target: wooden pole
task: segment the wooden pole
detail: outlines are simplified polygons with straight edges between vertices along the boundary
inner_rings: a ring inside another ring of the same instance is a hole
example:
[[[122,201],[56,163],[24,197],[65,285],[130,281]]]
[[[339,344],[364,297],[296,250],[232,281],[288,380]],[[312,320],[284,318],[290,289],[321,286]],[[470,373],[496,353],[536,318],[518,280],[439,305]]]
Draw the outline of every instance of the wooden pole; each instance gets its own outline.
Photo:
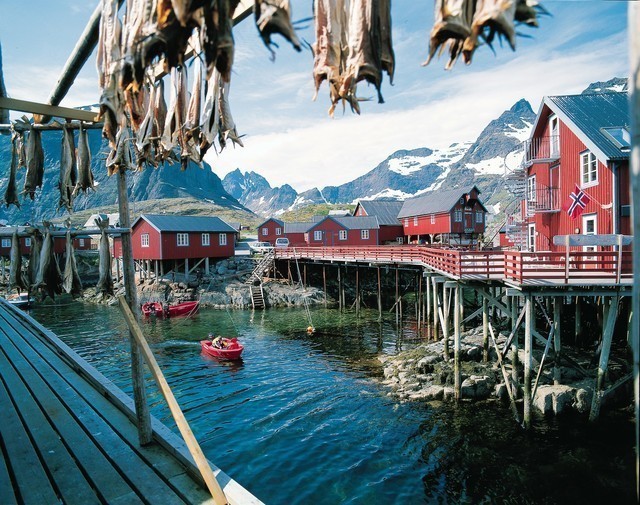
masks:
[[[524,376],[524,427],[528,430],[531,426],[531,408],[532,404],[531,391],[531,377],[532,355],[532,340],[533,318],[532,296],[528,293],[525,297],[525,349]]]
[[[638,30],[640,23],[640,5],[636,2],[629,2],[628,12],[629,54],[630,77],[628,85],[631,92],[630,98],[631,148],[630,164],[631,174],[632,201],[633,253],[632,265],[633,271],[633,297],[631,311],[633,315],[632,334],[636,336],[632,340],[635,407],[636,459],[636,496],[640,502],[640,343],[638,337],[640,333],[640,34]]]
[[[433,292],[433,336],[434,340],[438,340],[438,322],[439,324],[438,317],[438,292],[436,278],[434,277],[432,278]]]
[[[360,317],[360,301],[359,280],[359,268],[356,264],[355,295],[356,313],[356,317]]]
[[[450,295],[446,286],[446,284],[443,284],[443,306],[442,323],[444,350],[444,356],[445,360],[450,360],[449,335],[449,297]]]
[[[553,304],[554,312],[553,316],[554,334],[554,357],[555,355],[553,374],[554,385],[560,385],[561,379],[560,359],[561,355],[561,311],[562,297],[554,297]]]
[[[513,337],[511,345],[511,355],[512,375],[513,395],[516,400],[519,396],[518,386],[519,372],[519,360],[518,355],[519,345],[517,333],[519,324],[517,315],[519,303],[518,302],[519,298],[515,296],[512,297],[511,310],[511,317]]]
[[[396,324],[399,324],[399,316],[400,318],[399,309],[399,270],[396,266],[395,275],[395,294],[396,304],[395,308],[396,312]]]
[[[382,306],[381,285],[381,271],[379,265],[377,268],[377,298],[379,315],[378,320],[380,323],[382,320],[382,310],[383,310]]]
[[[146,445],[152,443],[152,429],[144,381],[142,357],[134,335],[130,330],[131,365],[134,400],[138,425],[138,437],[141,445]],[[131,233],[122,233],[121,240],[123,263],[123,279],[125,290],[125,296],[128,306],[134,314],[138,314],[138,306],[134,264],[132,249]],[[118,197],[120,225],[124,228],[130,228],[130,221],[127,189],[126,170],[120,170],[117,175],[118,179]]]
[[[483,362],[486,363],[488,362],[489,343],[489,308],[488,299],[482,295],[482,304],[483,326]]]
[[[322,268],[323,282],[324,302],[325,309],[327,306],[327,292],[326,273],[326,267],[324,264]]]
[[[459,283],[456,283],[454,294],[454,395],[457,402],[461,399],[461,380],[460,357],[460,344],[461,324],[460,293],[461,289]]]
[[[338,292],[339,308],[341,311],[344,309],[343,290],[343,284],[340,265],[337,266],[338,270],[337,272],[338,284]]]
[[[427,277],[425,286],[426,290],[426,320],[428,324],[431,320],[431,315],[432,311],[431,306],[431,286],[430,277]]]
[[[228,501],[214,474],[183,413],[156,361],[154,356],[130,308],[123,297],[118,296],[122,311],[131,333],[140,347],[153,376],[170,409],[179,430],[214,500],[217,505],[228,504]]]

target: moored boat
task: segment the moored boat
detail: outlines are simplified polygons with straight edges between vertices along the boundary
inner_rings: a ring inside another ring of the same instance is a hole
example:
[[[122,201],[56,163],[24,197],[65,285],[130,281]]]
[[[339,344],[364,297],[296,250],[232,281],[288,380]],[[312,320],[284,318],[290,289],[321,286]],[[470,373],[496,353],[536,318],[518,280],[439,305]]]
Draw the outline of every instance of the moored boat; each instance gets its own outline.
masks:
[[[9,295],[5,298],[9,303],[19,308],[27,308],[35,302],[35,298],[31,296],[28,293],[24,292],[22,293]]]
[[[206,340],[200,341],[203,353],[218,359],[229,360],[236,360],[241,359],[241,355],[245,347],[237,341],[237,338],[233,338],[220,338],[220,347],[216,346],[212,340]]]
[[[160,302],[147,302],[143,304],[141,308],[142,312],[145,317],[153,316],[160,317],[169,317],[188,316],[194,314],[199,309],[199,301],[189,301],[173,305],[167,305]]]

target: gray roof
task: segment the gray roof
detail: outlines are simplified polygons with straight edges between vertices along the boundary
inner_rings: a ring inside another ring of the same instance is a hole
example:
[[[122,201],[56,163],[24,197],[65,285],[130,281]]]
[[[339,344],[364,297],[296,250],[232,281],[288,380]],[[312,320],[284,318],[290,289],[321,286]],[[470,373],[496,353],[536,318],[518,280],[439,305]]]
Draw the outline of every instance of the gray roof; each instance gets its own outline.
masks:
[[[624,92],[613,92],[607,93],[554,96],[545,97],[543,104],[548,106],[580,139],[596,156],[604,160],[621,160],[629,158],[629,150],[621,150],[601,129],[611,127],[624,127],[628,130],[630,125],[628,94]],[[536,123],[532,132],[538,127]]]
[[[399,225],[398,215],[402,207],[404,202],[399,200],[362,200],[358,203],[365,211],[368,216],[376,216],[380,225]]]
[[[424,215],[450,211],[461,197],[471,191],[468,189],[459,188],[445,191],[440,190],[428,192],[422,196],[406,200],[403,205],[398,215],[398,220],[407,217]]]
[[[315,224],[311,222],[284,222],[284,234],[291,233],[305,233]]]
[[[281,225],[282,227],[284,224],[285,223],[281,220],[274,218],[270,218],[259,224],[256,228],[257,229],[261,227],[267,223],[271,221],[273,221],[276,223]]]
[[[142,214],[133,224],[132,228],[139,220],[144,219],[160,232],[227,232],[236,233],[236,230],[217,217],[211,216],[191,216]]]
[[[363,216],[346,216],[342,217],[332,216],[328,219],[332,219],[347,229],[379,229],[379,223],[377,217]]]

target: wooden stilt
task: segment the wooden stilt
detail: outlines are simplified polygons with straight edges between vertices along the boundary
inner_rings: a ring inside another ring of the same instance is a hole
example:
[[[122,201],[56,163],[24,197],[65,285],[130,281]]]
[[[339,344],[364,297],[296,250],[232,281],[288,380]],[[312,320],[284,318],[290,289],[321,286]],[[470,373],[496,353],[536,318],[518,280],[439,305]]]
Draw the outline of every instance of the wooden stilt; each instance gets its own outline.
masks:
[[[533,305],[532,296],[528,293],[525,297],[525,340],[524,379],[524,427],[528,430],[531,426],[531,409],[532,405],[531,390],[531,377],[532,355]]]
[[[359,268],[357,265],[356,267],[355,291],[356,318],[360,316],[360,296],[359,275]]]
[[[460,299],[459,308],[460,312],[459,316],[460,320],[460,328],[461,332],[465,332],[464,313],[464,287],[460,285],[459,287],[460,293],[459,295]]]
[[[433,336],[434,340],[438,340],[438,336],[439,332],[438,327],[439,322],[438,319],[439,314],[438,311],[439,306],[438,295],[438,291],[436,279],[435,277],[432,278],[433,294]]]
[[[443,284],[443,314],[441,315],[442,319],[443,341],[444,345],[443,347],[444,359],[448,361],[450,359],[449,336],[449,291],[446,286],[446,284]]]
[[[425,287],[426,289],[426,309],[425,313],[427,325],[431,320],[432,309],[431,302],[431,292],[432,290],[431,285],[430,278],[429,275],[426,279]]]
[[[454,395],[457,402],[461,399],[461,380],[460,357],[460,345],[461,323],[461,298],[460,294],[461,290],[459,283],[456,283],[454,290]]]
[[[578,343],[580,336],[582,332],[582,297],[576,296],[575,301],[575,310],[574,333],[574,345]]]
[[[553,374],[554,385],[560,385],[561,381],[560,356],[561,354],[561,313],[562,297],[554,297],[553,303],[554,311],[553,319],[554,331],[554,354],[555,356]]]
[[[147,400],[141,351],[132,332],[130,330],[131,367],[134,398],[138,428],[138,436],[140,445],[149,445],[152,441],[152,433],[151,422]],[[121,234],[121,240],[123,260],[123,276],[125,291],[125,300],[137,319],[139,313],[135,277],[134,262],[132,250],[131,232]],[[122,228],[130,229],[130,221],[126,177],[126,173],[123,169],[118,172],[118,197],[120,224]]]
[[[115,260],[116,266],[116,282],[119,282],[121,277],[120,266],[120,262],[123,261],[119,258]]]
[[[379,315],[378,320],[380,323],[382,320],[382,305],[381,284],[381,273],[379,265],[377,268],[377,298]]]
[[[482,296],[483,322],[483,362],[488,363],[489,339],[489,306],[487,297]]]
[[[337,271],[338,279],[338,290],[339,308],[341,311],[344,310],[344,288],[342,276],[342,269],[340,265],[338,265],[338,273]]]
[[[303,288],[306,288],[307,284],[307,265],[305,262],[303,265]]]
[[[419,275],[417,284],[416,309],[416,315],[417,327],[419,331],[421,327],[421,309],[422,287],[422,277]]]
[[[511,345],[512,384],[513,388],[513,395],[516,400],[519,396],[518,384],[519,380],[519,373],[520,365],[518,355],[519,345],[517,332],[519,324],[517,316],[519,305],[517,296],[512,297],[511,310],[511,316],[513,337]]]
[[[208,257],[206,257],[205,260],[205,275],[209,276],[210,274],[210,261]]]
[[[399,290],[399,270],[396,266],[395,273],[395,284],[396,312],[396,324],[399,324],[399,319],[400,315],[399,310],[399,303],[400,299]]]
[[[619,296],[611,297],[610,303],[605,302],[604,305],[608,307],[607,314],[603,331],[602,346],[600,356],[598,371],[589,420],[594,421],[598,418],[603,394],[603,386],[608,367],[608,363],[613,335],[618,312],[619,302]]]
[[[322,268],[323,282],[324,304],[325,307],[327,307],[327,292],[326,273],[326,267],[324,264]]]

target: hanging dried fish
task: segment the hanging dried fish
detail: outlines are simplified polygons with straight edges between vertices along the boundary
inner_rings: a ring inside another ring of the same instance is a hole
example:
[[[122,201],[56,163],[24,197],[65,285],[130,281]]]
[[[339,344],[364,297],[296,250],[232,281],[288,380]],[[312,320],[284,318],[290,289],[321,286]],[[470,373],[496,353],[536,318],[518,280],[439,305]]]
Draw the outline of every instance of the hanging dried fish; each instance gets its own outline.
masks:
[[[82,283],[78,273],[75,258],[73,243],[70,230],[67,230],[66,237],[66,247],[65,254],[66,256],[62,287],[66,293],[70,294],[74,297],[82,293]]]
[[[182,152],[182,159],[186,156],[199,165],[202,160],[200,152],[201,133],[200,128],[202,100],[203,80],[203,63],[197,55],[194,61],[194,71],[192,79],[192,90],[187,109],[185,122],[183,126],[186,146],[187,150]]]
[[[471,62],[472,56],[479,44],[478,39],[482,38],[490,45],[497,34],[506,38],[512,50],[515,50],[516,39],[514,21],[515,23],[516,4],[516,0],[477,0],[476,8],[474,13],[470,35],[464,40],[463,51],[464,59],[467,64]]]
[[[155,98],[153,109],[154,113],[152,130],[151,134],[151,138],[155,155],[155,167],[162,159],[161,139],[163,135],[167,112],[167,106],[164,94],[164,81],[160,80],[156,85]]]
[[[16,148],[17,136],[14,132],[12,136],[12,146],[11,161],[8,184],[4,196],[4,200],[7,207],[12,204],[20,208],[20,201],[19,203],[16,180],[18,161],[18,154]]]
[[[18,156],[18,168],[27,168],[27,151],[26,144],[24,136],[24,132],[16,132],[17,136],[16,145]]]
[[[534,27],[538,27],[538,14],[543,15],[544,14],[549,15],[549,12],[536,0],[516,0],[516,4],[515,21],[521,23]]]
[[[220,72],[214,71],[207,81],[205,100],[201,118],[201,138],[200,151],[202,158],[212,145],[213,146],[219,131],[219,109],[218,104],[220,81]]]
[[[430,36],[430,40],[429,55],[427,61],[422,65],[428,65],[440,47],[440,54],[448,44],[450,51],[450,58],[446,68],[450,69],[453,65],[461,53],[462,47],[462,43],[455,43],[456,40],[463,41],[471,34],[471,25],[475,10],[476,0],[435,0],[434,24]]]
[[[64,126],[63,128],[61,147],[60,172],[58,187],[60,192],[59,207],[65,207],[70,213],[73,209],[74,190],[77,180],[77,169],[75,151],[75,144],[73,130]]]
[[[393,51],[390,46],[383,51],[382,42],[384,30],[387,45],[391,43],[391,18],[389,1],[352,0],[349,17],[349,55],[347,61],[347,66],[340,89],[340,96],[349,103],[355,112],[360,112],[356,90],[357,83],[365,80],[376,87],[379,103],[384,103],[381,91],[382,71],[386,70],[393,78],[394,60]],[[382,58],[383,52],[387,60],[383,68]],[[383,28],[382,22],[389,24]]]
[[[39,290],[53,299],[55,299],[55,295],[61,293],[61,275],[57,261],[55,257],[54,247],[54,243],[49,226],[47,226],[46,233],[43,241],[43,245],[40,254],[39,267],[34,288]]]
[[[169,159],[175,147],[179,146],[183,152],[187,152],[185,136],[182,126],[186,117],[187,101],[187,75],[185,67],[171,69],[171,91],[169,107],[168,107],[161,143],[164,159]],[[183,169],[187,167],[183,163]]]
[[[78,174],[76,186],[73,191],[73,195],[75,195],[80,191],[86,192],[87,189],[95,190],[94,185],[94,179],[91,168],[91,155],[90,151],[87,131],[80,122],[78,142],[77,155],[77,168]]]
[[[12,235],[10,257],[11,261],[9,279],[9,289],[16,288],[18,292],[25,290],[26,284],[22,271],[22,257],[20,247],[20,241],[17,230],[15,230]]]
[[[291,43],[296,51],[301,51],[301,45],[293,27],[291,21],[291,10],[289,0],[255,0],[254,13],[256,25],[260,33],[262,39],[271,54],[272,60],[276,57],[271,45],[275,45],[271,40],[271,35],[276,34],[280,34]]]
[[[130,140],[130,134],[128,128],[124,127],[119,129],[116,139],[116,149],[110,152],[106,161],[107,174],[110,176],[119,171],[123,170],[127,170],[131,168],[133,163],[129,144]]]
[[[104,294],[113,294],[113,289],[112,268],[111,264],[112,260],[109,245],[108,236],[106,232],[109,224],[108,218],[104,219],[96,218],[95,222],[97,226],[101,231],[101,236],[99,246],[99,279],[95,290]]]
[[[31,240],[29,261],[27,270],[28,276],[28,282],[30,286],[35,285],[39,268],[40,255],[42,247],[42,236],[36,228],[31,231]]]
[[[229,98],[230,82],[222,82],[219,88],[219,94],[218,101],[220,125],[218,131],[218,138],[221,150],[225,148],[228,139],[234,143],[243,147],[243,144],[236,130],[236,126],[231,114],[229,102]]]
[[[314,67],[313,74],[316,91],[313,100],[317,98],[319,87],[324,80],[328,80],[331,103],[329,114],[333,115],[336,103],[341,99],[339,93],[348,53],[348,15],[345,0],[315,0],[314,5],[314,15],[316,40],[312,48],[314,55]]]
[[[157,166],[154,159],[154,155],[152,151],[152,135],[154,123],[154,107],[156,87],[152,86],[149,95],[149,102],[145,116],[137,133],[135,145],[136,146],[137,158],[136,164],[138,170],[142,170],[145,163],[149,163],[155,166]]]
[[[232,33],[233,23],[232,16],[240,0],[218,0],[209,4],[206,2],[198,21],[200,40],[200,45],[204,54],[207,67],[207,79],[211,76],[215,68],[220,73],[225,81],[229,81],[234,57],[234,41]]]
[[[24,183],[23,194],[27,194],[33,200],[35,196],[35,192],[37,188],[42,187],[44,172],[44,152],[42,146],[42,140],[41,131],[31,127],[29,134],[27,144],[27,170]]]
[[[0,43],[0,97],[8,97],[5,85],[3,76],[2,53],[2,47]],[[0,108],[0,124],[10,124],[10,111],[7,109]]]

